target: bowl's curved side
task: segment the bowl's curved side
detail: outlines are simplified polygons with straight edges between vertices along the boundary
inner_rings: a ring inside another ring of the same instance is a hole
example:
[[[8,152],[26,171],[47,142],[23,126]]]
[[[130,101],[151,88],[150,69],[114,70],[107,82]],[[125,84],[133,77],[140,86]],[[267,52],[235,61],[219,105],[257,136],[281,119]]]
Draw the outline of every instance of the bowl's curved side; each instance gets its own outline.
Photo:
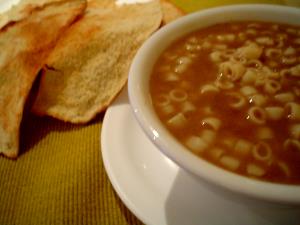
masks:
[[[181,167],[195,175],[207,181],[237,193],[263,200],[285,204],[300,204],[300,186],[274,184],[262,181],[258,181],[228,172],[196,157],[182,146],[164,127],[160,122],[151,105],[151,101],[148,84],[153,67],[160,54],[175,40],[195,30],[215,24],[233,21],[259,21],[283,23],[296,25],[300,25],[300,10],[295,8],[289,7],[270,5],[240,5],[220,7],[197,12],[186,16],[171,23],[160,30],[150,37],[139,50],[130,68],[128,86],[130,103],[134,112],[135,117],[146,134],[159,149]]]

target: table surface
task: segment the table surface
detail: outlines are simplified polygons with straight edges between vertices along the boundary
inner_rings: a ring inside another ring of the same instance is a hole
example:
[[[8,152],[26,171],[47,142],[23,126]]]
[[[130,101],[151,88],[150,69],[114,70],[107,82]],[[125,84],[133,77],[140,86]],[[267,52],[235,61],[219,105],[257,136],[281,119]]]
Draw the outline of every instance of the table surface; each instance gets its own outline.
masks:
[[[118,224],[142,224],[125,206],[114,191],[104,169],[99,141],[104,113],[101,113],[97,118],[87,125],[74,125],[65,123],[49,118],[39,118],[30,114],[26,115],[21,128],[21,156],[16,160],[10,160],[4,157],[0,157],[0,224]],[[277,4],[300,4],[296,1],[288,1],[272,0],[254,1],[222,0],[210,1],[186,0],[171,0],[187,13],[206,8],[222,5],[241,3],[251,3],[255,2]]]

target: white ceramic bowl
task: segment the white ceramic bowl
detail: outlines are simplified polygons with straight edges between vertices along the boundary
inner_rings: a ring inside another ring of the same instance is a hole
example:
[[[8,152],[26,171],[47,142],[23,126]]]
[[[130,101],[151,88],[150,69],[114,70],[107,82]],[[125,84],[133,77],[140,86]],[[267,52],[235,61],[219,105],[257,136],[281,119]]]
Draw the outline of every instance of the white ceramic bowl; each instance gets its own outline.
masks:
[[[260,181],[234,174],[217,167],[204,160],[202,160],[192,154],[171,135],[161,123],[154,111],[149,94],[149,78],[151,74],[153,65],[161,54],[171,42],[195,30],[218,23],[222,23],[232,21],[266,21],[298,25],[300,25],[300,10],[295,8],[289,7],[270,5],[263,5],[236,5],[209,9],[191,14],[179,19],[156,32],[139,50],[133,62],[130,70],[128,86],[130,103],[134,111],[134,113],[141,127],[154,144],[168,157],[201,181],[214,187],[221,187],[221,190],[228,190],[240,197],[244,196],[251,199],[274,203],[281,205],[300,205],[300,185],[292,185],[276,184],[268,182]]]

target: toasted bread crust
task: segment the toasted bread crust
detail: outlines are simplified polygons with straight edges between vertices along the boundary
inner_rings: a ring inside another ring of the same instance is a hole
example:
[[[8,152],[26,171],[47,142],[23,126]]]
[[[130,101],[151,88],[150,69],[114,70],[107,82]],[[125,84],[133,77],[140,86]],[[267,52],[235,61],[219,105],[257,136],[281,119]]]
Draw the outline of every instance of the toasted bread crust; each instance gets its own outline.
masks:
[[[42,7],[31,8],[30,15],[8,26],[3,27],[0,31],[0,45],[1,49],[0,58],[0,133],[0,153],[12,158],[17,157],[19,150],[19,131],[25,103],[33,83],[39,71],[44,65],[49,54],[59,37],[76,18],[84,11],[87,3],[83,0],[69,0],[47,4]]]
[[[31,111],[38,115],[48,115],[67,122],[76,123],[86,123],[93,119],[98,113],[106,109],[125,84],[127,80],[130,64],[137,50],[146,39],[160,26],[162,18],[162,14],[159,1],[153,1],[144,4],[117,6],[106,1],[90,1],[88,7],[84,16],[72,26],[60,40],[46,62],[47,66],[43,70],[38,95]]]
[[[161,0],[161,4],[163,15],[163,25],[167,24],[185,15],[184,11],[180,9],[175,5],[171,2],[167,0]]]

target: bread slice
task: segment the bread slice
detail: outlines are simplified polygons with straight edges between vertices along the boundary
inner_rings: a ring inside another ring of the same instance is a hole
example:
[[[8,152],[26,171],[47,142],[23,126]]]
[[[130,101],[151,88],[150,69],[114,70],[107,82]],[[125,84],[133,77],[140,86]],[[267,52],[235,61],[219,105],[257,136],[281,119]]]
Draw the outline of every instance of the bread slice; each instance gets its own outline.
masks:
[[[17,157],[19,150],[19,130],[25,103],[33,83],[40,69],[41,69],[59,37],[76,18],[83,12],[86,7],[86,0],[69,0],[55,3],[47,4],[41,7],[31,7],[30,12],[27,17],[23,17],[19,20],[5,24],[0,31],[0,46],[1,50],[0,57],[0,152],[9,157]]]
[[[47,4],[60,1],[65,1],[63,0],[21,0],[16,4],[12,5],[12,7],[7,11],[3,12],[0,16],[0,29],[9,23],[13,23],[21,20],[29,16],[32,11],[39,7],[40,8]]]
[[[161,0],[161,3],[163,15],[163,25],[167,24],[185,15],[184,11],[180,9],[171,2],[167,0]]]
[[[85,15],[78,21],[71,26],[52,52],[47,61],[42,73],[38,94],[33,106],[32,111],[38,115],[48,115],[67,122],[76,123],[85,123],[93,119],[97,113],[105,110],[126,83],[131,62],[137,50],[148,37],[160,26],[162,19],[162,14],[160,4],[158,0],[152,1],[148,3],[117,6],[113,1],[97,1],[93,0],[88,2],[88,6]]]

